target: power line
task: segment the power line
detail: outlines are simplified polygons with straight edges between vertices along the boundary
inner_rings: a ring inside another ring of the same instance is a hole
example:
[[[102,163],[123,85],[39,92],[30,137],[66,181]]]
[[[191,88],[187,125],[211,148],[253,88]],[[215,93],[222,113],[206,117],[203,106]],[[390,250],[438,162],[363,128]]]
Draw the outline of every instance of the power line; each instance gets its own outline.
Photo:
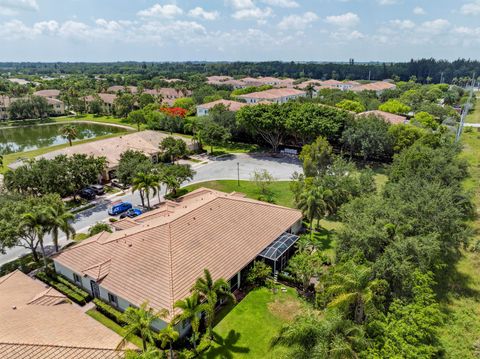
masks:
[[[461,119],[457,130],[455,142],[459,142],[461,135],[463,131],[465,120],[469,112],[473,106],[472,100],[473,98],[473,93],[476,81],[475,80],[475,74],[474,72],[472,78],[471,83],[471,87],[468,100],[465,104],[461,115]]]

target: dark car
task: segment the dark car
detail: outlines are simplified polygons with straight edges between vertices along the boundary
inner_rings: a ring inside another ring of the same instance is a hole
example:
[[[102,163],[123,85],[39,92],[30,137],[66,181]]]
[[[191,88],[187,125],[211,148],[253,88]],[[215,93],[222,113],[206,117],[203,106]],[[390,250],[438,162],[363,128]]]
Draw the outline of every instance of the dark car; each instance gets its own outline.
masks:
[[[93,185],[92,185],[88,188],[94,191],[96,195],[103,195],[105,192],[104,186],[103,185],[95,184]]]
[[[133,207],[131,203],[127,202],[122,202],[114,204],[111,208],[108,209],[108,214],[111,215],[118,215],[127,211]]]
[[[88,200],[93,200],[96,198],[96,194],[95,193],[92,189],[88,188],[86,188],[81,190],[80,189],[79,196],[82,198]]]
[[[140,209],[136,208],[132,208],[125,212],[120,215],[120,219],[122,219],[126,217],[133,218],[138,216],[142,214],[143,213]]]
[[[117,179],[112,179],[111,181],[111,185],[115,187],[119,188],[123,190],[128,188],[128,186],[122,183]]]

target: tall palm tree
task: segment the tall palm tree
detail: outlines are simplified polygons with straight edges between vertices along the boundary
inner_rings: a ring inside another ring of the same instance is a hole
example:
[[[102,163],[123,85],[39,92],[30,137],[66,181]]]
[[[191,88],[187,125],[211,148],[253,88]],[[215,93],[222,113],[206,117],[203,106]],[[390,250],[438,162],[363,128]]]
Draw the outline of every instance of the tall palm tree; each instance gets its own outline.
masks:
[[[67,126],[63,126],[60,130],[60,133],[69,141],[69,145],[72,146],[72,141],[77,138],[78,138],[78,134],[77,129],[75,126],[71,125],[65,125]]]
[[[183,300],[179,300],[174,303],[174,308],[182,309],[182,312],[175,317],[175,321],[189,321],[191,325],[192,329],[192,340],[195,352],[196,350],[196,342],[199,336],[199,332],[200,320],[201,313],[207,309],[205,305],[200,302],[200,298],[198,293],[194,292],[191,296],[186,298]]]
[[[51,233],[53,242],[55,247],[55,251],[58,252],[59,248],[58,243],[59,233],[60,231],[64,233],[68,239],[76,233],[72,223],[75,217],[71,212],[65,210],[64,205],[56,207],[50,207],[46,209],[47,218],[49,225],[48,232]]]
[[[345,309],[354,306],[354,321],[359,324],[363,323],[365,316],[365,309],[371,302],[374,296],[372,288],[378,284],[379,280],[372,280],[372,268],[350,261],[337,268],[331,277],[331,283],[326,290],[327,295],[330,299],[327,307],[332,308]]]
[[[20,225],[20,229],[31,233],[33,237],[36,237],[41,249],[43,260],[44,265],[44,269],[47,270],[47,262],[43,239],[45,234],[47,233],[50,225],[48,218],[48,214],[43,211],[36,210],[22,214]]]
[[[159,186],[158,176],[154,174],[150,173],[146,174],[147,173],[139,172],[133,180],[132,192],[140,191],[142,202],[142,206],[144,206],[143,194],[146,196],[147,202],[147,208],[150,209],[150,191],[152,191],[154,196],[156,194]]]
[[[179,338],[179,334],[178,331],[176,331],[172,325],[169,325],[158,332],[158,338],[161,342],[161,347],[164,348],[168,345],[169,347],[170,359],[174,359],[173,347],[173,343]]]
[[[147,343],[153,344],[155,335],[151,327],[154,321],[158,319],[162,319],[168,317],[168,310],[164,309],[160,312],[156,312],[151,308],[148,307],[148,302],[144,302],[139,308],[132,307],[128,307],[123,314],[122,318],[127,324],[125,327],[125,333],[117,348],[123,347],[127,343],[127,338],[131,335],[138,334],[142,340],[143,351],[147,351]]]
[[[209,336],[213,339],[213,333],[212,329],[214,320],[216,303],[221,299],[226,298],[235,303],[236,302],[236,298],[230,290],[230,285],[225,279],[221,278],[213,281],[211,274],[208,269],[204,269],[204,277],[199,277],[190,291],[197,292],[206,302],[206,325]]]
[[[297,206],[310,223],[311,238],[313,238],[313,232],[314,226],[313,224],[315,219],[319,220],[325,216],[327,209],[327,204],[324,198],[325,191],[320,187],[312,186],[305,189],[300,195],[298,199]]]

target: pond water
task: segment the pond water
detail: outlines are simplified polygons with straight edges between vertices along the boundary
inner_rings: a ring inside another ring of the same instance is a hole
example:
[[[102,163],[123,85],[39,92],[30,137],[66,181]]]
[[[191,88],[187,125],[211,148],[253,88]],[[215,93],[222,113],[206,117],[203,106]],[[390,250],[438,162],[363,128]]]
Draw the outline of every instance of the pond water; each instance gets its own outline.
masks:
[[[54,124],[26,126],[12,128],[0,129],[0,154],[5,154],[28,151],[34,150],[40,148],[53,146],[68,143],[68,140],[59,133],[60,129],[66,124],[54,123]],[[110,134],[125,132],[126,129],[109,125],[85,123],[68,123],[76,127],[77,131],[77,138],[74,142],[80,140],[89,139]]]

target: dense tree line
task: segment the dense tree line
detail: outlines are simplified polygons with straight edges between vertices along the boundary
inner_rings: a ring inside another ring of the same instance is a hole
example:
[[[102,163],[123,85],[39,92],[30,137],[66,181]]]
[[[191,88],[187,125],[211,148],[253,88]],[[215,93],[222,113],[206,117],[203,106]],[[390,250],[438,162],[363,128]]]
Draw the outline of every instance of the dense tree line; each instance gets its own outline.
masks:
[[[400,63],[360,63],[356,64],[342,63],[301,62],[281,62],[277,61],[267,62],[173,62],[167,63],[127,62],[105,63],[18,63],[8,62],[0,63],[0,71],[5,72],[33,75],[78,74],[85,74],[92,78],[97,74],[121,75],[125,78],[129,78],[137,80],[150,80],[156,77],[176,77],[187,79],[193,76],[218,75],[218,74],[234,76],[282,76],[296,78],[307,78],[325,79],[332,78],[340,80],[349,79],[353,80],[362,79],[382,80],[388,78],[395,78],[406,81],[414,76],[420,83],[440,83],[442,79],[447,83],[454,83],[465,84],[474,72],[480,74],[480,61],[460,59],[454,61],[438,60],[432,59],[421,59]]]

